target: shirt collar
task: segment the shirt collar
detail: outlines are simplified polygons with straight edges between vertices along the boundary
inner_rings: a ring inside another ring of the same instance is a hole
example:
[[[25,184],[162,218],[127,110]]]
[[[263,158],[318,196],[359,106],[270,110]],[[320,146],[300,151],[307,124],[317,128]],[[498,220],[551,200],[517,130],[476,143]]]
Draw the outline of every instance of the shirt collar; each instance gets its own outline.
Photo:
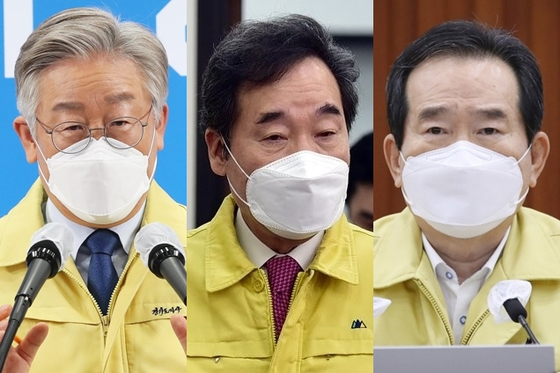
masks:
[[[45,209],[46,223],[55,222],[61,223],[65,226],[72,232],[74,240],[74,246],[71,255],[74,261],[75,260],[79,249],[85,240],[95,229],[78,224],[65,217],[58,209],[49,198],[46,203]],[[114,227],[110,228],[113,232],[117,233],[123,246],[124,251],[128,254],[133,242],[136,233],[140,227],[146,204],[146,201],[144,203],[137,213],[132,217],[126,221]]]
[[[237,209],[235,220],[235,225],[238,241],[250,260],[254,263],[257,268],[261,267],[270,259],[275,256],[282,256],[271,249],[256,237],[245,222],[239,209]],[[297,246],[287,254],[297,261],[300,266],[303,270],[307,269],[313,259],[325,233],[321,231],[305,242]]]
[[[477,273],[481,273],[486,272],[485,279],[489,277],[493,271],[500,256],[504,248],[511,229],[511,226],[510,226],[494,252],[491,256],[483,266]],[[421,235],[424,249],[429,259],[435,274],[439,275],[437,269],[443,267],[446,268],[450,268],[443,260],[435,250],[428,240],[423,232]]]

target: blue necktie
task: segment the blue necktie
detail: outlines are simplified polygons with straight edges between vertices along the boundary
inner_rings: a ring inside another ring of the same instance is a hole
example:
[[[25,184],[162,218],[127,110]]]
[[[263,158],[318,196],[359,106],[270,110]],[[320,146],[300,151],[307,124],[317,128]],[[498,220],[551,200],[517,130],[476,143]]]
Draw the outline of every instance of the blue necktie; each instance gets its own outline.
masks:
[[[107,315],[110,299],[113,291],[118,281],[118,276],[114,267],[111,257],[115,250],[122,247],[119,237],[115,232],[107,229],[97,229],[83,242],[90,250],[91,254],[91,258],[88,271],[88,288],[98,303],[104,315]]]

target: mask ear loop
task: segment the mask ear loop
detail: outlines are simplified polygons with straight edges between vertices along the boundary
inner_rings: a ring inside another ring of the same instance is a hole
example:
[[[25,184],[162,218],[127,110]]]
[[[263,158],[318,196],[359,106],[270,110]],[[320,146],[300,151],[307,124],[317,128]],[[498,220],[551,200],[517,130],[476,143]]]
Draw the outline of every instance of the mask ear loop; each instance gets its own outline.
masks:
[[[404,156],[400,150],[399,153],[401,159],[402,159],[406,166],[408,164],[405,158],[404,157]]]
[[[231,157],[236,165],[242,173],[246,176],[247,180],[251,179],[239,164],[236,159],[233,155],[228,146],[224,138],[222,136],[221,138],[222,144],[223,144],[228,153]],[[231,190],[236,196],[237,198],[243,202],[246,206],[250,207],[249,203],[243,199],[235,189],[231,183],[229,178],[226,172],[226,178],[228,182],[229,186]]]
[[[525,152],[519,160],[517,160],[517,164],[519,164],[525,157],[527,155],[531,149],[533,144],[531,143]]]
[[[48,169],[48,164],[47,160],[42,151],[41,147],[40,147],[36,138],[36,134],[35,136],[29,128],[31,136],[40,154],[43,159],[46,166]],[[50,186],[49,182],[45,176],[39,163],[38,161],[37,163],[39,172],[42,178],[49,188],[50,190]]]
[[[518,199],[515,203],[515,205],[517,205],[523,201],[527,196],[531,187],[528,186],[526,191],[523,196]],[[524,159],[531,149],[533,144],[531,143],[525,152],[522,156],[516,163],[518,165]]]
[[[412,207],[412,203],[410,201],[407,197],[406,192],[403,185],[400,189],[401,189],[401,194],[402,192],[403,197],[408,205]],[[402,153],[402,152],[399,151],[400,158],[402,159],[405,164],[405,165],[409,165],[408,164]]]
[[[150,147],[150,149],[147,156],[148,160],[148,163],[152,152],[155,139],[156,128],[156,124],[154,124],[153,129],[152,137]],[[157,157],[157,152],[156,154],[154,164],[151,176],[149,178],[149,183],[151,183],[153,181],[155,174],[156,171],[158,158]],[[151,110],[150,113],[149,115],[151,115]],[[148,115],[148,119],[149,121],[149,117]]]
[[[513,203],[516,205],[517,205],[523,201],[525,199],[529,192],[530,188],[531,187],[527,187],[527,189],[523,196],[519,198],[516,202]]]
[[[221,136],[221,140],[228,153],[232,158],[234,161],[234,162],[240,170],[246,177],[247,179],[251,179],[251,178],[243,169],[239,164],[235,157],[234,157],[227,144],[224,138],[222,137]]]

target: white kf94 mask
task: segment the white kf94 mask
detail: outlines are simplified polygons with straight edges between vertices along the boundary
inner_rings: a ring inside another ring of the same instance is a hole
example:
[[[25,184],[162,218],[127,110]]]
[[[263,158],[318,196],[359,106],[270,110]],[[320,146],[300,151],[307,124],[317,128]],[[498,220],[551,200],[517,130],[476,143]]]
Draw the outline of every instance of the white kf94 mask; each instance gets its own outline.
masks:
[[[254,218],[272,232],[279,236],[289,239],[305,239],[331,227],[340,217],[344,209],[349,169],[347,163],[338,158],[309,151],[300,151],[272,162],[254,171],[249,175],[243,170],[226,145],[224,145],[237,166],[247,178],[246,193],[247,201],[243,200],[230,183],[230,188],[242,202],[248,206]]]
[[[523,201],[530,188],[521,196],[523,179],[519,164],[529,151],[530,146],[519,161],[467,141],[459,141],[447,147],[427,152],[414,157],[403,158],[405,164],[402,174],[402,193],[413,213],[424,220],[435,229],[449,236],[459,238],[470,238],[482,235],[496,227],[516,211],[519,203]]]
[[[48,181],[39,166],[39,170],[52,194],[73,214],[80,219],[91,224],[104,225],[115,223],[125,218],[134,208],[144,193],[148,191],[152,179],[155,172],[155,164],[151,177],[147,176],[148,163],[155,135],[153,135],[149,154],[145,155],[135,148],[117,149],[112,146],[102,137],[98,140],[92,139],[88,147],[77,154],[57,153],[47,160],[38,146],[38,148],[46,163],[50,174]],[[82,142],[78,142],[70,147],[80,147]]]

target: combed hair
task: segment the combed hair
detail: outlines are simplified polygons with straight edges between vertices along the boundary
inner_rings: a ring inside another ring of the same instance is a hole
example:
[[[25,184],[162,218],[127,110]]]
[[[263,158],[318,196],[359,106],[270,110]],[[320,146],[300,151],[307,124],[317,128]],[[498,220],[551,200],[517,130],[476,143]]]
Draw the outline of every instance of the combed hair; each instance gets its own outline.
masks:
[[[395,139],[397,146],[400,150],[404,139],[404,127],[409,108],[406,96],[406,86],[408,78],[413,70],[422,63],[434,57],[481,58],[498,58],[511,67],[516,77],[519,89],[519,101],[518,106],[523,119],[529,144],[540,129],[544,112],[542,79],[538,64],[533,54],[521,41],[505,30],[493,29],[475,21],[457,20],[443,23],[433,28],[409,45],[397,59],[392,67],[388,78],[386,90],[387,98],[387,111],[389,127]]]
[[[200,128],[203,131],[211,127],[228,140],[232,125],[236,120],[239,113],[237,96],[241,87],[256,87],[265,85],[279,80],[296,64],[305,58],[312,56],[320,58],[328,67],[336,79],[341,95],[346,125],[349,131],[356,115],[358,99],[355,83],[359,75],[353,56],[349,51],[335,44],[331,35],[314,19],[301,15],[288,15],[264,21],[246,21],[239,24],[219,43],[210,59],[204,72],[201,93]]]
[[[42,23],[33,32],[22,46],[15,67],[15,77],[18,109],[28,124],[32,133],[35,134],[35,115],[39,102],[39,79],[45,70],[62,60],[74,58],[87,59],[102,55],[130,60],[137,66],[144,79],[145,85],[151,96],[157,122],[168,95],[168,61],[164,46],[150,30],[136,22],[122,22],[109,12],[96,8],[72,8],[53,15]]]

